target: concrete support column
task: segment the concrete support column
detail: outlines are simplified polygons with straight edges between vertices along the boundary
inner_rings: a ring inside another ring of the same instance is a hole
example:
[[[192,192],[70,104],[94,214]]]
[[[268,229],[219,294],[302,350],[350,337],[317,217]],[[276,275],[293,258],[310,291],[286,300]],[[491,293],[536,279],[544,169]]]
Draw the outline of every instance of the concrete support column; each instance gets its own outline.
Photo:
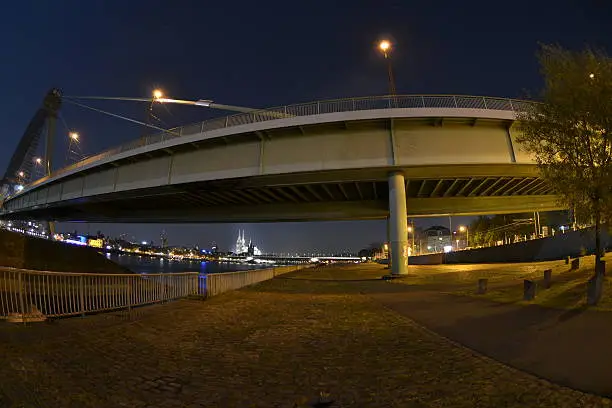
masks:
[[[388,261],[387,268],[390,269],[392,268],[391,247],[391,235],[390,216],[387,216],[386,221],[386,233],[387,253],[387,257]]]
[[[407,274],[408,257],[407,220],[407,214],[406,199],[404,175],[400,172],[394,172],[389,175],[388,181],[389,187],[389,219],[391,262],[391,274],[396,275]]]

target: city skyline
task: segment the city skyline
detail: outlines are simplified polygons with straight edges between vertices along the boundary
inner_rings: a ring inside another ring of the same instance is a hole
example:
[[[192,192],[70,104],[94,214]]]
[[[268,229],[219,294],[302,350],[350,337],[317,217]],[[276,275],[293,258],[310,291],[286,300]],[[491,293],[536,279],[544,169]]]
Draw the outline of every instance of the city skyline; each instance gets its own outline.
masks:
[[[396,92],[404,94],[464,94],[522,98],[542,86],[534,54],[539,42],[555,42],[569,48],[580,49],[586,44],[611,49],[611,39],[605,2],[589,1],[578,4],[568,1],[516,2],[501,15],[489,2],[475,1],[457,8],[449,1],[435,4],[384,1],[357,8],[349,1],[312,3],[290,10],[279,3],[228,5],[191,2],[190,7],[150,6],[150,2],[134,2],[76,3],[64,8],[51,3],[32,8],[26,4],[12,3],[4,8],[5,19],[0,32],[6,43],[3,49],[9,63],[0,68],[3,77],[10,79],[3,90],[8,101],[4,110],[0,168],[4,169],[30,119],[47,90],[56,85],[68,95],[149,96],[155,88],[162,89],[168,96],[189,99],[212,99],[220,103],[254,107],[264,107],[334,98],[387,94],[387,67],[375,45],[383,36],[392,40]],[[293,247],[308,251],[319,247],[356,249],[386,238],[385,221],[357,221],[320,223],[193,225],[115,225],[87,226],[93,231],[130,231],[132,235],[159,238],[159,229],[166,228],[170,241],[185,244],[216,241],[224,247],[232,246],[234,232],[246,225],[271,248]],[[142,127],[65,104],[58,122],[58,135],[65,137],[56,146],[57,165],[62,165],[66,154],[67,130],[78,130],[83,154],[91,154],[142,136]],[[155,124],[169,127],[226,115],[231,112],[165,105],[155,112],[161,120]],[[107,102],[95,106],[142,120],[145,106],[127,102]],[[417,219],[418,226],[446,225],[445,218],[435,220]],[[219,36],[202,36],[201,26]],[[69,229],[82,229],[81,224],[70,225]],[[35,61],[48,61],[44,68]],[[222,16],[231,16],[232,26]],[[256,35],[258,41],[244,41]],[[34,25],[38,30],[22,29]],[[180,26],[168,23],[181,20]]]
[[[58,229],[67,232],[77,231],[81,234],[95,234],[98,230],[107,236],[117,237],[123,234],[134,238],[135,242],[148,241],[152,240],[159,243],[162,229],[165,233],[169,245],[191,247],[196,245],[208,248],[215,242],[221,251],[232,251],[235,245],[237,232],[245,229],[246,235],[258,243],[262,240],[266,242],[265,250],[276,253],[311,253],[342,252],[349,251],[356,252],[376,242],[381,243],[386,241],[386,221],[371,220],[373,221],[333,221],[323,222],[236,224],[162,224],[130,224],[72,223],[58,223]],[[426,228],[437,225],[449,227],[449,217],[432,217],[428,218],[415,218],[414,226],[421,228]],[[343,228],[349,232],[348,240],[340,241],[332,234],[323,234],[329,226],[333,229]],[[473,217],[462,217],[451,217],[451,223],[455,228],[469,223]],[[199,240],[190,238],[199,234],[208,236]],[[314,241],[312,245],[301,244],[305,239]],[[271,232],[266,227],[271,225],[275,227]],[[296,227],[300,233],[296,236]]]

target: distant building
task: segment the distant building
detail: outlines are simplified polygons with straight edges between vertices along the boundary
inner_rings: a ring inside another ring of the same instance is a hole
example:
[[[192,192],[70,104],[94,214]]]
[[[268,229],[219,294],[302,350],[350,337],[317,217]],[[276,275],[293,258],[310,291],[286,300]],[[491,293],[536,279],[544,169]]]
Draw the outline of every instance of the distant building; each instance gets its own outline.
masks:
[[[103,239],[99,238],[88,238],[88,242],[87,242],[90,247],[101,248],[103,247]]]
[[[167,236],[165,230],[162,230],[160,237],[161,245],[162,248],[167,248],[168,244],[168,241]]]
[[[234,253],[237,255],[248,255],[253,256],[262,254],[261,250],[254,245],[250,239],[248,245],[244,235],[244,231],[239,231],[238,235],[234,249]]]
[[[441,226],[433,226],[422,231],[425,237],[426,247],[423,252],[435,253],[449,251],[452,247],[452,240],[450,231],[448,228]]]

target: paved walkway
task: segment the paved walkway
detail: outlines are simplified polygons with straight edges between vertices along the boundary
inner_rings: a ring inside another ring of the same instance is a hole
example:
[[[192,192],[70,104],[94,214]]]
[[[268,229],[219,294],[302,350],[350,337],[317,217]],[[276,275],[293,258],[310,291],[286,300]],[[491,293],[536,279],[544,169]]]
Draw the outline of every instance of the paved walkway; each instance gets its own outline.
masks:
[[[414,320],[440,334],[505,363],[537,375],[574,388],[603,395],[612,396],[612,354],[608,353],[612,338],[612,312],[594,311],[583,307],[570,310],[553,309],[531,304],[507,304],[485,300],[472,296],[462,296],[452,292],[467,293],[463,279],[430,279],[424,278],[420,285],[395,284],[372,286],[367,291],[373,298],[397,312]],[[560,263],[549,262],[545,264],[527,264],[519,266],[491,265],[489,272],[499,281],[491,286],[522,286],[522,282],[517,276],[533,274],[529,269],[535,265],[539,276],[545,268],[564,268]],[[456,266],[438,267],[438,274],[458,267],[466,269],[457,273],[472,276],[469,283],[471,295],[475,289],[477,279],[472,275],[481,274],[486,265],[464,265]],[[504,270],[521,268],[514,280],[502,277]],[[419,276],[428,272],[417,266],[411,271]],[[584,295],[587,286],[582,282],[577,290]],[[520,289],[516,295],[518,300],[522,294]],[[570,272],[571,277],[577,272]]]
[[[0,323],[0,406],[49,407],[280,407],[312,406],[306,403],[323,392],[335,400],[334,407],[587,407],[610,406],[610,401],[556,385],[508,367],[456,345],[423,328],[404,316],[405,297],[414,305],[418,300],[402,286],[369,279],[380,275],[381,270],[352,267],[303,271],[205,301],[187,300],[139,309],[131,318],[121,313],[67,319],[28,327]],[[385,298],[402,313],[397,313],[381,304],[379,298]]]
[[[608,352],[612,339],[612,314],[607,312],[563,311],[534,306],[519,306],[432,292],[406,292],[396,293],[379,293],[372,296],[393,310],[411,318],[434,331],[495,359],[567,386],[604,395],[612,396],[612,355]]]

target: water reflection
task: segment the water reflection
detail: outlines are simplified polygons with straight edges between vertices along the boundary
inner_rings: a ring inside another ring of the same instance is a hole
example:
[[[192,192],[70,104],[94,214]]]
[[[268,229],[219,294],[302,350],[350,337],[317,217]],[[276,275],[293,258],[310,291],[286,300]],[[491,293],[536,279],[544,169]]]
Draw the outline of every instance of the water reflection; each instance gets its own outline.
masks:
[[[266,268],[272,266],[264,264],[241,264],[225,262],[215,262],[180,260],[172,260],[143,256],[138,256],[125,254],[107,253],[108,258],[122,266],[127,268],[136,273],[166,273],[189,272],[199,272],[203,274],[225,272]]]

